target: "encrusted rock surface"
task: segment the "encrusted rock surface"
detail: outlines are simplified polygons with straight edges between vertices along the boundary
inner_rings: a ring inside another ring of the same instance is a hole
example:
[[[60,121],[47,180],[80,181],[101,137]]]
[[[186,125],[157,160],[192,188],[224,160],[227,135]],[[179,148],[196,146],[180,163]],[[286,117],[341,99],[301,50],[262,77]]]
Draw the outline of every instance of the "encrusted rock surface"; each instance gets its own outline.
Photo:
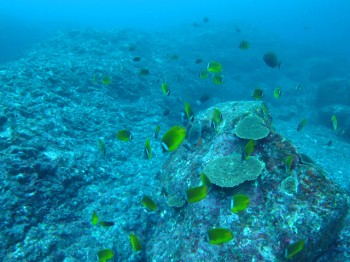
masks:
[[[306,165],[297,161],[298,154],[292,144],[273,131],[269,114],[264,114],[260,102],[228,102],[214,106],[222,111],[224,120],[216,132],[209,131],[203,134],[203,140],[201,144],[190,149],[180,148],[167,160],[160,175],[164,197],[180,196],[184,197],[185,190],[200,183],[199,176],[208,162],[217,157],[242,152],[245,141],[234,136],[233,129],[239,120],[248,115],[256,114],[264,119],[271,132],[266,138],[257,141],[253,155],[266,164],[261,176],[253,181],[248,181],[230,189],[213,186],[207,198],[198,203],[186,204],[180,208],[168,209],[158,224],[154,234],[148,244],[147,256],[150,260],[161,261],[205,261],[209,258],[213,261],[285,261],[284,254],[287,245],[300,240],[305,240],[305,248],[292,259],[296,261],[314,261],[334,242],[340,231],[347,212],[347,201],[343,192],[331,181],[326,178],[323,170],[316,165]],[[235,239],[219,246],[210,245],[206,239],[206,231],[213,227],[222,227],[231,229]],[[230,198],[237,193],[249,195],[251,202],[247,210],[237,215],[230,212]],[[284,161],[287,155],[296,155],[290,174],[286,172]],[[197,116],[197,120],[206,121],[213,109],[210,108]]]

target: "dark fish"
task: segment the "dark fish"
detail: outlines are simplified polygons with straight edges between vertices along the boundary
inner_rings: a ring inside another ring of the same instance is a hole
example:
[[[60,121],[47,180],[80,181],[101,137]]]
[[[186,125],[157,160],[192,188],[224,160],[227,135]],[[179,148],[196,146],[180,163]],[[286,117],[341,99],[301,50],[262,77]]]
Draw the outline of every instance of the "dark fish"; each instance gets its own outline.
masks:
[[[256,88],[253,92],[252,97],[253,97],[257,100],[258,100],[262,99],[263,95],[263,90],[258,88]]]
[[[199,101],[203,103],[204,102],[208,101],[210,99],[210,95],[208,94],[203,94],[199,99]]]
[[[164,108],[163,115],[164,116],[168,116],[170,112],[170,109],[166,108],[165,110]]]
[[[205,102],[206,102],[211,98],[209,94],[203,94],[197,101],[196,99],[196,104],[199,105],[200,105]]]
[[[170,60],[178,60],[179,59],[179,55],[175,54],[167,54],[167,58]]]
[[[136,46],[131,45],[130,47],[129,45],[129,51],[135,51],[136,50]]]
[[[134,57],[132,60],[132,61],[137,62],[139,62],[141,59],[141,57]]]
[[[303,130],[307,123],[307,119],[303,119],[298,125],[297,127],[297,131],[300,132]]]
[[[203,20],[204,23],[208,23],[209,19],[208,17],[204,17]]]
[[[306,155],[301,153],[300,155],[299,153],[299,159],[302,164],[310,164],[308,165],[312,164],[316,164],[315,163],[311,158]]]
[[[145,76],[150,74],[148,73],[150,73],[148,69],[141,69],[139,73],[140,73],[141,76]]]
[[[201,58],[195,60],[195,64],[199,64],[203,63],[203,59],[199,59]]]
[[[197,121],[191,127],[188,133],[187,139],[189,144],[192,145],[193,145],[197,144],[201,137],[202,131],[202,126],[201,122]]]
[[[274,55],[276,54],[272,52],[268,52],[264,54],[263,59],[264,61],[269,67],[274,68],[278,67],[278,69],[280,69],[281,63],[278,59],[276,55]]]
[[[115,223],[111,221],[100,221],[99,224],[104,227],[109,227],[114,226]]]
[[[239,27],[235,26],[235,30],[238,34],[239,32],[240,34],[241,30]]]

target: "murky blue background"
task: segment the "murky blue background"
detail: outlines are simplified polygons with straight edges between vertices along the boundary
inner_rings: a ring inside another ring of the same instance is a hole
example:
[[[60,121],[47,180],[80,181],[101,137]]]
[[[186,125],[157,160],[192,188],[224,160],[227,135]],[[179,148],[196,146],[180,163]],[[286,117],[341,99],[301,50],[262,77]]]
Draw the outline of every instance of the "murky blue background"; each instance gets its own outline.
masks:
[[[0,62],[17,57],[23,48],[27,47],[34,42],[42,39],[60,29],[68,29],[86,27],[92,27],[98,29],[110,29],[124,27],[128,27],[146,30],[159,30],[175,26],[190,24],[207,16],[210,23],[234,22],[255,26],[263,31],[274,34],[293,43],[304,43],[323,48],[328,52],[349,56],[350,36],[350,2],[346,0],[298,1],[277,0],[253,1],[255,0],[240,1],[218,0],[214,1],[184,0],[175,1],[171,0],[129,0],[125,1],[115,0],[21,0],[4,1],[0,2]]]

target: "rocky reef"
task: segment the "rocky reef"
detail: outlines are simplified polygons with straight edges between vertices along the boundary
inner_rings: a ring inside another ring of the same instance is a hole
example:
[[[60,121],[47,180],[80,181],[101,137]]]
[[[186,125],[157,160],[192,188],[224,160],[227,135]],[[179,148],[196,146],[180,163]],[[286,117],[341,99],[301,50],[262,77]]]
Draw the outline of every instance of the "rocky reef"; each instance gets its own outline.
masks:
[[[319,141],[319,134],[327,135],[323,126],[308,126],[302,133],[295,131],[299,118],[290,118],[292,107],[296,112],[309,103],[305,96],[298,96],[304,89],[294,92],[287,88],[282,99],[271,102],[267,91],[265,100],[270,110],[275,103],[273,124],[286,131],[283,135],[273,129],[271,113],[263,102],[242,102],[251,98],[248,87],[262,81],[264,87],[277,85],[276,71],[268,71],[262,64],[259,50],[251,51],[252,60],[235,47],[240,40],[232,25],[225,26],[217,25],[211,29],[190,27],[159,33],[145,33],[123,29],[106,32],[83,30],[62,32],[27,51],[21,59],[0,65],[0,203],[2,207],[0,231],[0,261],[94,261],[101,250],[114,250],[114,261],[252,261],[270,261],[285,260],[285,251],[292,243],[305,242],[304,248],[291,258],[297,261],[345,261],[349,256],[350,218],[345,219],[345,227],[338,238],[347,210],[347,200],[338,186],[348,191],[347,148],[337,140],[337,134],[329,128],[332,136]],[[185,100],[192,104],[197,131],[172,153],[163,153],[160,138],[171,126],[180,125]],[[198,74],[213,57],[210,52],[217,55],[225,66],[225,84],[218,87],[211,82],[198,78]],[[185,190],[201,185],[200,174],[204,172],[214,181],[206,198],[199,202],[189,204]],[[212,245],[207,241],[208,230],[215,227],[223,227],[232,231],[233,239],[221,245]],[[249,208],[236,214],[230,210],[232,196],[238,194],[247,195],[250,200]],[[141,202],[145,195],[150,196],[157,205],[156,211],[146,211]],[[130,235],[137,236],[143,245],[142,251],[135,252],[130,243]],[[133,138],[126,142],[117,139],[118,131],[126,129],[131,132]],[[242,154],[249,140],[255,140],[254,149],[248,160]],[[212,127],[212,116],[216,108],[222,113],[223,118]],[[144,159],[145,141],[149,141],[152,148],[152,158]],[[166,97],[160,88],[164,80],[169,84],[171,95]],[[92,214],[97,215],[104,224],[92,223]],[[337,111],[340,131],[345,123]],[[328,175],[317,165],[326,163]],[[286,166],[286,157],[291,157],[290,172]],[[207,39],[215,39],[226,44],[217,49],[217,42]],[[306,159],[301,153],[310,155],[316,164]],[[288,79],[285,87],[294,85],[295,80]],[[325,145],[331,137],[334,142],[333,147]],[[206,101],[197,101],[206,94],[210,98]],[[159,138],[154,137],[155,128],[159,127]],[[348,109],[342,104],[341,110],[346,116]],[[333,108],[325,118],[328,124]],[[202,64],[194,63],[199,57],[203,60]],[[296,103],[296,96],[305,99]],[[221,103],[228,100],[242,101]],[[293,138],[293,144],[285,138]]]
[[[214,106],[221,111],[224,119],[217,130],[204,130],[201,144],[188,149],[182,147],[169,157],[163,167],[159,177],[163,187],[164,198],[185,198],[186,189],[200,184],[200,175],[211,160],[235,154],[241,154],[247,141],[235,136],[235,126],[243,119],[250,116],[259,117],[270,131],[268,135],[256,141],[255,149],[253,155],[264,167],[257,178],[232,187],[213,186],[207,197],[199,203],[187,203],[180,207],[169,208],[157,225],[154,235],[148,243],[147,257],[151,260],[162,261],[205,261],[209,257],[214,261],[285,261],[285,251],[288,245],[301,240],[305,241],[305,248],[290,259],[297,261],[314,261],[332,245],[341,230],[347,211],[347,200],[343,192],[331,181],[327,179],[323,170],[311,162],[303,161],[291,142],[286,140],[274,131],[271,122],[271,117],[260,102],[228,102]],[[230,229],[234,236],[233,240],[218,246],[207,242],[207,230],[214,227],[222,227]],[[251,201],[248,209],[238,214],[231,213],[229,200],[237,193],[248,195]],[[197,121],[207,122],[214,108],[209,108],[196,116]],[[290,172],[286,171],[285,158],[290,155],[294,156]],[[231,176],[225,172],[222,176]],[[248,126],[247,132],[253,128]],[[242,175],[242,171],[234,175]],[[218,164],[217,171],[221,171]]]

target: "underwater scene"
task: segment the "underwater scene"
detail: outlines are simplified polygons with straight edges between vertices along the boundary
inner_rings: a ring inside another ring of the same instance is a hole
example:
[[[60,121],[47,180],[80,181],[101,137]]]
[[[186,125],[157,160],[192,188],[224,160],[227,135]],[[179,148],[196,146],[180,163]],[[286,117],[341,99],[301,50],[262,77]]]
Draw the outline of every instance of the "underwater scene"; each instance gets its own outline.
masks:
[[[106,0],[51,0],[14,0],[0,2],[0,205],[0,261],[52,262],[137,261],[161,262],[222,261],[262,262],[291,261],[309,262],[350,261],[350,218],[348,214],[350,186],[350,2],[343,0],[306,1],[266,0],[256,1],[142,0],[116,1]]]

